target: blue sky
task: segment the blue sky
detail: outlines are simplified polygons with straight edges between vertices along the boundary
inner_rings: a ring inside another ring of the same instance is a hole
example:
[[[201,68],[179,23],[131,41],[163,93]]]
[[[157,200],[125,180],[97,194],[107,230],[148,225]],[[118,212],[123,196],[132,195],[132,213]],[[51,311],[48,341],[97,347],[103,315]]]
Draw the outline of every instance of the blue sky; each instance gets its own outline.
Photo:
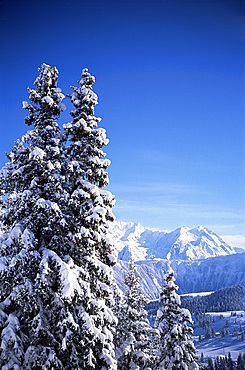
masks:
[[[5,151],[9,151],[15,140],[23,135],[28,128],[24,123],[25,112],[21,109],[21,102],[28,99],[27,86],[31,86],[38,74],[37,69],[43,62],[57,66],[60,72],[59,85],[65,93],[71,93],[69,85],[76,85],[83,67],[87,67],[96,78],[94,90],[100,98],[95,114],[102,117],[101,126],[106,129],[111,143],[104,149],[112,162],[109,168],[110,184],[109,189],[115,194],[117,202],[114,212],[119,220],[138,222],[145,226],[169,230],[182,226],[205,226],[223,236],[232,244],[245,245],[245,189],[244,66],[244,40],[245,8],[243,0],[127,0],[121,1],[45,0],[36,2],[28,0],[1,0],[0,5],[1,57],[0,62],[0,166],[5,163]],[[71,107],[66,100],[67,110],[58,121],[62,124],[70,120],[69,113]]]

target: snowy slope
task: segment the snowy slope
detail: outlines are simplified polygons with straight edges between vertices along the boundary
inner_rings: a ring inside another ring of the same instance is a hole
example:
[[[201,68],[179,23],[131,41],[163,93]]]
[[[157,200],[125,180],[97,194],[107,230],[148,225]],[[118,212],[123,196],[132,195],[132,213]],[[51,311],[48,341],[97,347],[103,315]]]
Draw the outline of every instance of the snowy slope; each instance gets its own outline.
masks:
[[[237,359],[239,353],[243,353],[245,349],[244,338],[243,340],[242,335],[241,328],[244,332],[245,324],[245,316],[243,311],[237,311],[232,313],[230,312],[216,313],[214,312],[206,314],[205,318],[211,328],[213,327],[215,331],[215,338],[205,339],[205,331],[199,324],[198,320],[195,321],[195,317],[193,314],[194,326],[194,338],[195,346],[199,352],[199,357],[202,352],[206,361],[209,356],[214,359],[218,356],[228,356],[229,351],[233,360]],[[225,334],[223,337],[220,333],[221,327],[225,327]],[[199,334],[201,337],[201,341],[199,341]]]
[[[191,228],[183,227],[171,232],[151,230],[145,228],[139,224],[120,222],[116,221],[112,225],[109,232],[111,240],[118,252],[118,262],[114,269],[115,277],[120,288],[124,290],[123,281],[131,254],[135,262],[136,271],[140,278],[140,283],[143,289],[150,299],[158,299],[165,274],[170,266],[175,270],[176,282],[180,286],[179,294],[199,292],[214,291],[229,286],[245,282],[245,253],[240,254],[236,254],[235,250],[224,242],[220,237],[211,231],[203,227]]]
[[[159,294],[162,286],[165,274],[170,266],[175,270],[176,282],[179,287],[178,294],[213,291],[226,287],[244,282],[245,282],[245,253],[243,253],[206,259],[201,261],[172,261],[162,260],[140,261],[135,263],[135,267],[137,275],[140,276],[140,283],[143,289],[150,299],[155,299],[159,298]],[[128,264],[127,262],[118,260],[117,264],[114,268],[114,274],[118,284],[121,289],[124,290],[123,280]]]
[[[235,250],[224,242],[219,236],[206,228],[200,226],[192,229],[187,227],[182,227],[172,232],[158,231],[145,228],[139,224],[115,221],[111,226],[109,232],[113,243],[118,252],[118,257],[120,260],[129,261],[131,255],[135,261],[141,261],[157,259],[174,260],[179,260],[192,261],[225,255],[236,254]]]

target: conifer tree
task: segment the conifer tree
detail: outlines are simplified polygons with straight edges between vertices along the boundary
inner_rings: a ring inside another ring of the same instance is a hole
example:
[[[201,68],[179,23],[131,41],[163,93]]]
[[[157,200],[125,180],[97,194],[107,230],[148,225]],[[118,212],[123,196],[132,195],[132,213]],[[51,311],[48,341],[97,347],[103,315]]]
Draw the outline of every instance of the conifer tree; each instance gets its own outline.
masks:
[[[83,348],[84,368],[99,369],[116,369],[116,361],[114,360],[113,329],[116,319],[113,314],[112,309],[114,303],[112,287],[114,283],[112,268],[116,262],[116,255],[107,236],[108,222],[115,220],[111,210],[114,204],[114,198],[111,193],[101,188],[108,185],[108,175],[106,170],[110,163],[102,149],[108,142],[105,130],[97,127],[101,119],[94,116],[94,108],[97,103],[97,97],[92,88],[96,79],[84,68],[78,87],[73,87],[73,93],[69,96],[75,108],[71,113],[73,121],[64,125],[64,135],[66,139],[66,159],[65,166],[66,190],[69,195],[69,204],[67,209],[70,236],[72,242],[64,253],[69,253],[77,265],[82,267],[86,274],[85,278],[86,286],[80,299],[80,303],[84,311],[84,319],[82,335],[84,344]]]
[[[126,288],[122,301],[117,313],[118,319],[118,324],[116,330],[115,343],[117,359],[118,359],[118,369],[123,370],[138,370],[149,369],[151,365],[151,361],[154,356],[154,342],[156,333],[150,326],[147,316],[147,312],[144,308],[147,302],[146,298],[139,284],[139,277],[135,277],[134,263],[131,257],[129,264],[129,268],[124,281]]]
[[[206,368],[208,370],[214,370],[213,361],[211,358],[208,358],[208,362]]]
[[[64,97],[57,85],[58,70],[43,63],[40,69],[40,74],[34,84],[37,89],[29,89],[30,102],[24,102],[22,106],[30,112],[25,123],[35,126],[22,139],[18,141],[8,156],[9,162],[1,169],[0,186],[1,192],[4,197],[2,204],[4,211],[1,216],[4,232],[1,238],[0,261],[0,336],[1,344],[0,365],[2,369],[97,369],[116,369],[110,326],[115,322],[110,307],[113,303],[111,288],[111,267],[116,261],[106,236],[106,221],[113,218],[110,212],[114,200],[111,194],[102,190],[89,179],[84,179],[81,174],[76,176],[76,181],[84,186],[74,188],[66,169],[72,164],[71,154],[64,144],[65,140],[56,121],[64,107],[61,102]]]
[[[165,276],[165,279],[162,291],[160,295],[160,308],[158,309],[155,326],[160,332],[160,347],[159,356],[157,360],[155,369],[160,370],[168,370],[179,369],[183,370],[198,369],[196,352],[191,336],[193,329],[189,326],[192,322],[191,316],[189,311],[180,307],[180,298],[176,291],[179,287],[175,284],[174,271],[170,267]]]
[[[50,322],[56,321],[58,305],[50,303],[55,302],[57,293],[62,287],[57,277],[59,269],[54,258],[47,258],[45,249],[51,249],[55,238],[59,239],[62,228],[62,215],[58,203],[63,196],[60,156],[62,153],[59,128],[56,119],[64,108],[61,102],[64,97],[57,85],[58,70],[43,63],[40,69],[40,74],[34,83],[37,89],[28,89],[31,102],[23,102],[23,108],[28,110],[30,114],[25,120],[28,126],[33,124],[34,129],[29,131],[16,144],[7,156],[9,161],[2,169],[0,175],[0,183],[1,193],[5,196],[2,202],[3,211],[1,218],[4,232],[1,237],[0,310],[0,322],[1,348],[0,365],[2,369],[23,368],[62,368],[61,364],[55,353],[57,342]]]
[[[245,366],[245,353],[242,355],[240,352],[237,358],[236,365],[236,370],[244,370]]]
[[[229,352],[228,351],[227,366],[228,370],[234,370],[234,365],[233,361],[231,357],[231,353]]]

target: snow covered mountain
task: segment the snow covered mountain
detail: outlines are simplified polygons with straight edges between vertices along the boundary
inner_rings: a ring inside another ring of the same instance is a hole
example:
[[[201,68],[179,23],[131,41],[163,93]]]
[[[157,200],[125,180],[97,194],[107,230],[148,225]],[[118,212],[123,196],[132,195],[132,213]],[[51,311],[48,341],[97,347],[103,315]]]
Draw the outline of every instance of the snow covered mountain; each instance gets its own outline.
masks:
[[[139,261],[135,263],[136,275],[140,277],[139,282],[147,296],[151,299],[155,299],[159,298],[159,294],[164,280],[164,276],[170,265],[175,272],[176,282],[179,287],[178,294],[213,291],[245,282],[245,253],[203,259],[198,261],[180,261],[156,260],[151,260]],[[124,290],[123,280],[128,267],[128,262],[120,260],[118,262],[114,268],[114,275],[120,289]]]
[[[210,291],[214,291],[229,286],[245,282],[245,253],[237,254],[235,250],[224,242],[220,237],[211,231],[203,227],[191,228],[183,227],[171,232],[151,230],[145,228],[138,224],[121,222],[118,221],[113,223],[109,233],[111,240],[118,252],[118,262],[114,269],[114,275],[120,288],[124,290],[123,279],[128,267],[128,263],[131,254],[135,262],[136,275],[140,276],[140,283],[143,289],[150,299],[157,299],[163,283],[164,276],[170,265],[175,272],[176,282],[180,288],[178,294]]]
[[[145,228],[139,224],[116,221],[112,225],[110,229],[110,235],[113,243],[118,252],[118,257],[120,260],[129,261],[131,255],[135,261],[141,261],[157,259],[193,261],[198,260],[225,255],[236,254],[236,250],[227,244],[217,235],[206,228],[200,226],[196,228],[181,227],[171,232],[153,230]]]

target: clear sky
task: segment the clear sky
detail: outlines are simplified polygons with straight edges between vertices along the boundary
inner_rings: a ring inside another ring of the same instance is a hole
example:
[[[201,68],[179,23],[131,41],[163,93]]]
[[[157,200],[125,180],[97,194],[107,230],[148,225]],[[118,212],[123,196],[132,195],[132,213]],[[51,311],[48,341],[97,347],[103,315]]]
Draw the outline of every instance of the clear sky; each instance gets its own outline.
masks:
[[[0,166],[6,162],[4,152],[10,150],[15,140],[23,135],[28,128],[24,123],[26,112],[22,110],[22,100],[28,100],[27,86],[32,87],[42,62],[57,66],[60,72],[58,84],[66,94],[71,92],[70,85],[76,85],[83,68],[87,67],[96,78],[94,90],[99,95],[99,104],[96,109],[96,115],[102,117],[101,126],[106,129],[111,143],[104,149],[112,163],[109,168],[110,184],[109,189],[115,194],[117,202],[114,212],[118,220],[138,222],[145,226],[168,230],[183,226],[205,226],[222,236],[233,245],[245,245],[245,180],[244,75],[245,4],[243,0],[97,0],[93,1],[73,0],[1,0],[0,5],[0,54]],[[58,121],[62,124],[69,121],[70,102],[66,100],[67,110]]]

